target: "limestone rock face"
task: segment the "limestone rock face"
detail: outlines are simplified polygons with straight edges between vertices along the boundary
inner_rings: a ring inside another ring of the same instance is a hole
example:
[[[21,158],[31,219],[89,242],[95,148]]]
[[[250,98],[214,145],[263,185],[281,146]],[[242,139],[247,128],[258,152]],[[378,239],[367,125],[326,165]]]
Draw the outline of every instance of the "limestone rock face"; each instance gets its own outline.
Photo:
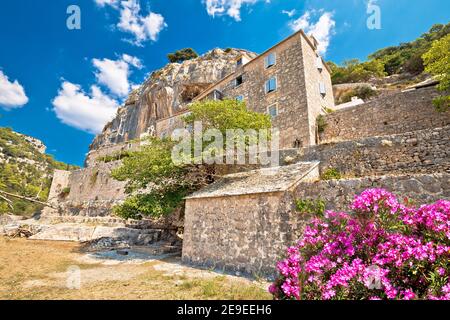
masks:
[[[102,133],[96,137],[91,145],[89,150],[94,150],[109,145],[120,143],[139,138],[141,134],[151,131],[157,120],[171,116],[185,109],[187,105],[196,96],[209,86],[234,71],[236,66],[236,58],[244,52],[252,56],[257,55],[244,50],[236,49],[225,50],[215,49],[200,57],[180,63],[172,63],[155,72],[137,89],[130,94],[124,106],[119,109],[115,118],[106,125]]]

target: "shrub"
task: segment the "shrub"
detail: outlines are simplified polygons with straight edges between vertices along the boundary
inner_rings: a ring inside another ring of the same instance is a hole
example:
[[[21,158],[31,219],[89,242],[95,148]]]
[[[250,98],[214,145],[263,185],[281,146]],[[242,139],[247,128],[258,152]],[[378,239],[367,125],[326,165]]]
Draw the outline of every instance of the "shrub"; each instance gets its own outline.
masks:
[[[402,205],[394,195],[383,189],[369,189],[356,196],[350,208],[352,213],[326,211],[324,217],[314,217],[305,228],[303,236],[298,243],[287,250],[287,257],[277,264],[279,276],[269,289],[276,299],[372,299],[450,299],[450,201],[440,200],[432,204],[412,207],[408,201]]]
[[[71,189],[70,187],[66,187],[64,188],[63,188],[60,194],[60,195],[64,197],[64,196],[68,196],[66,195],[70,194]]]
[[[450,101],[450,34],[437,41],[435,41],[429,51],[423,55],[424,62],[426,67],[425,71],[435,76],[440,82],[437,88],[445,94],[433,100],[436,110],[443,112],[449,109]]]
[[[296,210],[301,213],[305,213],[323,215],[325,211],[325,201],[321,199],[297,199],[296,202]]]
[[[181,63],[184,61],[194,59],[198,57],[198,54],[191,48],[186,48],[177,51],[173,53],[169,53],[167,56],[169,61],[172,63]]]
[[[124,159],[125,158],[130,157],[131,153],[130,151],[120,151],[122,152],[118,152],[111,155],[107,155],[100,157],[97,158],[97,161],[107,163]]]
[[[172,213],[177,208],[184,197],[188,194],[187,190],[183,188],[180,188],[176,190],[160,193],[153,192],[153,193],[133,195],[129,197],[120,205],[114,207],[113,211],[116,215],[125,219],[140,219],[143,217],[160,217]]]
[[[323,133],[324,132],[327,125],[325,118],[323,115],[319,115],[316,120],[318,131],[319,133]]]
[[[323,174],[322,172],[321,179],[324,180],[329,180],[338,179],[336,180],[342,179],[342,175],[341,174],[337,169],[333,168],[328,168]]]

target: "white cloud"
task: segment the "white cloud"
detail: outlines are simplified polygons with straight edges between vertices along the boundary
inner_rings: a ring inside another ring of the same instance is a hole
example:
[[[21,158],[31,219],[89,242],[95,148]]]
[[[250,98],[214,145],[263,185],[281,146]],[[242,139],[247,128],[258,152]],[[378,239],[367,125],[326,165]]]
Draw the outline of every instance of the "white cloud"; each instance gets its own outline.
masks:
[[[314,36],[318,42],[318,50],[321,54],[325,54],[329,45],[332,34],[333,35],[336,22],[333,19],[333,15],[331,12],[327,12],[319,11],[320,16],[314,24],[311,20],[313,15],[315,16],[317,12],[313,10],[314,11],[306,11],[304,15],[295,20],[291,21],[289,24],[292,30],[295,31],[302,29],[308,34]]]
[[[131,56],[127,54],[123,54],[122,56],[122,60],[135,67],[142,70],[143,66],[139,58],[132,56]]]
[[[105,7],[107,5],[111,6],[115,8],[117,8],[118,4],[119,4],[119,0],[95,0],[95,3],[101,7]]]
[[[287,10],[282,10],[282,14],[286,14],[288,17],[292,17],[296,14],[296,10],[294,9],[293,9],[289,11]]]
[[[9,81],[8,77],[0,70],[0,107],[5,108],[3,109],[10,110],[15,108],[19,108],[27,104],[29,100],[22,85],[16,80],[13,82]]]
[[[149,40],[156,41],[160,32],[167,27],[164,17],[160,14],[151,12],[146,16],[140,15],[141,8],[139,2],[136,0],[129,0],[125,1],[122,1],[120,5],[120,20],[117,26],[120,30],[134,35],[134,40],[130,42],[136,45],[142,45],[142,43]]]
[[[138,58],[125,54],[117,60],[103,59],[92,59],[93,65],[97,68],[97,72],[95,73],[98,83],[106,86],[111,92],[113,94],[119,97],[125,97],[129,92],[130,88],[130,84],[128,78],[130,74],[130,65],[137,68],[141,69],[142,67],[141,61]]]
[[[141,15],[141,8],[139,0],[126,0],[122,1],[118,0],[94,0],[97,5],[101,7],[110,6],[120,12],[120,19],[117,25],[118,29],[124,32],[131,33],[135,38],[127,41],[135,45],[142,46],[143,42],[150,40],[152,41],[156,41],[160,32],[168,26],[164,18],[161,14],[155,13],[150,11],[148,15]]]
[[[94,134],[100,133],[106,123],[110,121],[115,116],[118,106],[118,102],[104,94],[97,86],[91,86],[91,93],[87,95],[81,88],[81,86],[64,80],[58,94],[52,102],[56,115],[63,123]]]
[[[208,15],[213,16],[213,17],[218,16],[227,15],[233,18],[237,21],[241,21],[241,17],[240,13],[242,6],[247,5],[252,5],[261,0],[203,0],[206,5]],[[266,3],[270,3],[270,0],[265,0]]]

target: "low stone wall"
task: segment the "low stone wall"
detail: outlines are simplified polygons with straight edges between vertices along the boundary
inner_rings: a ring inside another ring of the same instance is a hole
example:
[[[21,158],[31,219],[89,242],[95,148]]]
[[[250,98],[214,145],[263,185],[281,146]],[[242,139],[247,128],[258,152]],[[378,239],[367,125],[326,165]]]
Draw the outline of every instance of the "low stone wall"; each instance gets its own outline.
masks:
[[[431,203],[441,199],[450,199],[450,174],[446,173],[441,173],[437,174],[431,174],[396,176],[367,177],[363,178],[311,182],[307,183],[300,183],[294,191],[294,197],[297,199],[316,199],[320,198],[326,201],[326,209],[333,210],[347,210],[353,200],[355,195],[369,188],[383,188],[395,193],[402,199],[406,197],[420,204]]]
[[[379,98],[364,104],[336,111],[330,114],[325,115],[326,126],[324,132],[320,134],[320,140],[324,142],[329,141],[338,141],[359,139],[365,137],[402,133],[430,128],[442,127],[450,124],[450,110],[445,113],[437,112],[432,103],[433,98],[440,94],[433,88],[424,88],[407,92],[403,92]]]
[[[450,125],[442,128],[429,129],[400,134],[366,138],[357,140],[323,144],[302,149],[297,157],[301,161],[321,161],[320,168],[322,173],[329,168],[335,168],[342,174],[352,177],[360,177],[376,175],[418,173],[450,172]]]

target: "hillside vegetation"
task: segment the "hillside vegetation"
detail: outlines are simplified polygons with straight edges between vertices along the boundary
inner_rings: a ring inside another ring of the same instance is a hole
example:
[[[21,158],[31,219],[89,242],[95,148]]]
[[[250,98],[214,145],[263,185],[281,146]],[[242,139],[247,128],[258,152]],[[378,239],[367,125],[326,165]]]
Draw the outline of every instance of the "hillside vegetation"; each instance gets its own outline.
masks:
[[[0,190],[28,197],[42,201],[46,201],[48,196],[52,176],[54,169],[72,170],[77,167],[54,160],[52,156],[42,153],[30,142],[25,139],[25,136],[17,134],[9,128],[4,128],[0,127]],[[4,199],[0,199],[0,214],[10,213],[18,215],[29,216],[41,209],[40,205],[24,200],[11,198],[13,210]]]
[[[433,42],[443,38],[450,33],[450,23],[445,25],[441,24],[433,25],[429,31],[425,33],[416,40],[398,45],[385,48],[377,51],[369,56],[367,61],[362,62],[357,59],[346,60],[342,65],[338,65],[332,62],[328,62],[332,72],[332,84],[351,83],[366,81],[373,78],[379,78],[395,74],[408,73],[412,75],[418,75],[424,72],[425,68],[424,64],[423,55],[431,49]]]

